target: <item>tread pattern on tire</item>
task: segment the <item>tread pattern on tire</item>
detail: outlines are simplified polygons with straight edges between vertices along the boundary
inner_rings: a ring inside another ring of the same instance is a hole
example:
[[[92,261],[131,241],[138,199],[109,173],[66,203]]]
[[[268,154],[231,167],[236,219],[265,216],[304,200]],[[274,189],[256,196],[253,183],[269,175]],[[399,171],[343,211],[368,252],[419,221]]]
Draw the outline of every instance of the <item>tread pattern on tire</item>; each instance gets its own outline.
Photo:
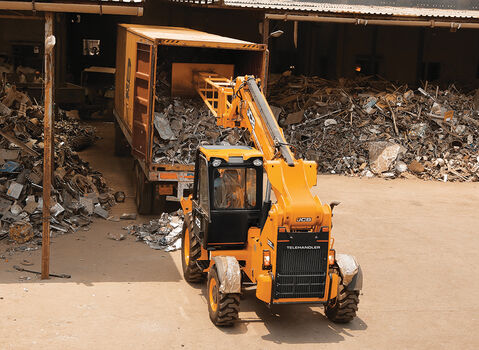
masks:
[[[218,326],[232,326],[234,322],[238,319],[240,296],[239,294],[224,294],[220,293],[220,299],[218,305],[218,312],[217,321],[214,323]]]
[[[192,214],[190,211],[188,214],[189,220],[185,220],[184,232],[183,233],[183,239],[185,234],[189,234],[190,240],[190,245],[189,264],[183,268],[184,272],[184,277],[187,282],[194,283],[199,283],[204,281],[206,276],[202,269],[198,266],[196,262],[200,258],[201,254],[201,245],[200,243],[194,234],[192,234],[193,226],[193,219]],[[189,221],[188,232],[185,232],[186,224]],[[185,264],[184,257],[182,254],[183,264]]]
[[[217,309],[214,313],[211,308],[211,305],[208,306],[211,321],[217,326],[224,327],[232,326],[238,318],[240,299],[240,294],[234,293],[224,293],[218,292]],[[216,266],[213,266],[210,271],[208,278],[208,289],[209,291],[210,280],[215,278],[219,287],[219,281],[217,273]]]
[[[327,317],[332,321],[338,323],[346,323],[352,321],[355,316],[358,309],[359,299],[359,291],[349,291],[342,285],[340,285],[336,299],[336,303],[331,307],[326,305],[325,312]]]

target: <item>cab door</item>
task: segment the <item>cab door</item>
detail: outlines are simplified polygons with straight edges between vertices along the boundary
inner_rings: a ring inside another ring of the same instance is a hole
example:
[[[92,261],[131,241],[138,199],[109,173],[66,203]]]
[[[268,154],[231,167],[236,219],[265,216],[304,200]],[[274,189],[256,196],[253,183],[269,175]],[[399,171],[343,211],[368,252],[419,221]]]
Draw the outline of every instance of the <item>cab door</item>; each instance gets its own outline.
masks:
[[[195,170],[195,177],[193,205],[193,221],[194,232],[204,247],[204,238],[207,232],[210,220],[210,196],[208,176],[208,164],[206,159],[203,155],[199,154],[197,158]]]

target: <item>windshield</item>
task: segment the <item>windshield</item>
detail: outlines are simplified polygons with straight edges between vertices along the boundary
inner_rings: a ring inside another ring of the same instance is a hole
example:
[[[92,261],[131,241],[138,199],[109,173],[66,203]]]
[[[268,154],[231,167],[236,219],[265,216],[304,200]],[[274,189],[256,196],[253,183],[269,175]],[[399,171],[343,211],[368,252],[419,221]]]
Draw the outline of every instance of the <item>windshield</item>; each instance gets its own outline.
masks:
[[[226,168],[222,169],[214,169],[214,207],[217,209],[247,209],[256,207],[256,169],[252,168]]]

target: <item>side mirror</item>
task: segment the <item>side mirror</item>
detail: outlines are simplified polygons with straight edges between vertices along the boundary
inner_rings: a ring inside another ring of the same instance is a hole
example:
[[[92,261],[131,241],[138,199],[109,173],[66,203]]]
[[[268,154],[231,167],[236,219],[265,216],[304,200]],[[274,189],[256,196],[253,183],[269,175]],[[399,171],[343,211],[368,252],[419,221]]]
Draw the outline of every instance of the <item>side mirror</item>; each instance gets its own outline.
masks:
[[[329,204],[331,208],[332,213],[332,217],[334,215],[333,213],[334,207],[339,205],[341,202],[337,201],[334,201]]]

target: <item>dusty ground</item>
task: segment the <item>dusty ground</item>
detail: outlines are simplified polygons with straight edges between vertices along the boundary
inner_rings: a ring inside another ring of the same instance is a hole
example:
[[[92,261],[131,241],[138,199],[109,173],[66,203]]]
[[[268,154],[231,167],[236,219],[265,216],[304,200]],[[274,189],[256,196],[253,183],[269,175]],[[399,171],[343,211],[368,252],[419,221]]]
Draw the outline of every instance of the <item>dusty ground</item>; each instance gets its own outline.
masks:
[[[404,180],[386,181],[378,179],[371,180],[333,176],[320,176],[317,191],[323,201],[339,200],[343,203],[335,209],[334,230],[337,251],[355,254],[363,267],[365,281],[357,319],[348,325],[336,325],[326,320],[320,307],[298,306],[276,307],[273,313],[260,302],[254,299],[254,291],[248,291],[241,303],[240,322],[235,328],[218,329],[209,322],[203,286],[190,286],[182,280],[180,252],[166,253],[153,250],[131,238],[118,242],[107,239],[107,232],[118,232],[124,224],[97,219],[90,231],[54,238],[52,245],[52,272],[72,274],[71,280],[55,279],[41,281],[34,277],[29,281],[21,282],[20,277],[30,275],[13,270],[12,266],[26,259],[34,263],[33,269],[40,269],[40,251],[17,253],[0,262],[0,349],[153,349],[172,348],[205,349],[213,348],[266,349],[279,347],[345,349],[475,349],[479,347],[479,306],[478,257],[479,239],[479,184],[455,184]],[[126,203],[116,206],[112,212],[116,215],[134,210],[133,191],[130,180],[131,159],[113,157],[112,123],[97,124],[104,139],[84,153],[84,157],[105,174],[113,188],[125,190],[129,198]],[[3,240],[0,244],[0,255],[9,247]]]

